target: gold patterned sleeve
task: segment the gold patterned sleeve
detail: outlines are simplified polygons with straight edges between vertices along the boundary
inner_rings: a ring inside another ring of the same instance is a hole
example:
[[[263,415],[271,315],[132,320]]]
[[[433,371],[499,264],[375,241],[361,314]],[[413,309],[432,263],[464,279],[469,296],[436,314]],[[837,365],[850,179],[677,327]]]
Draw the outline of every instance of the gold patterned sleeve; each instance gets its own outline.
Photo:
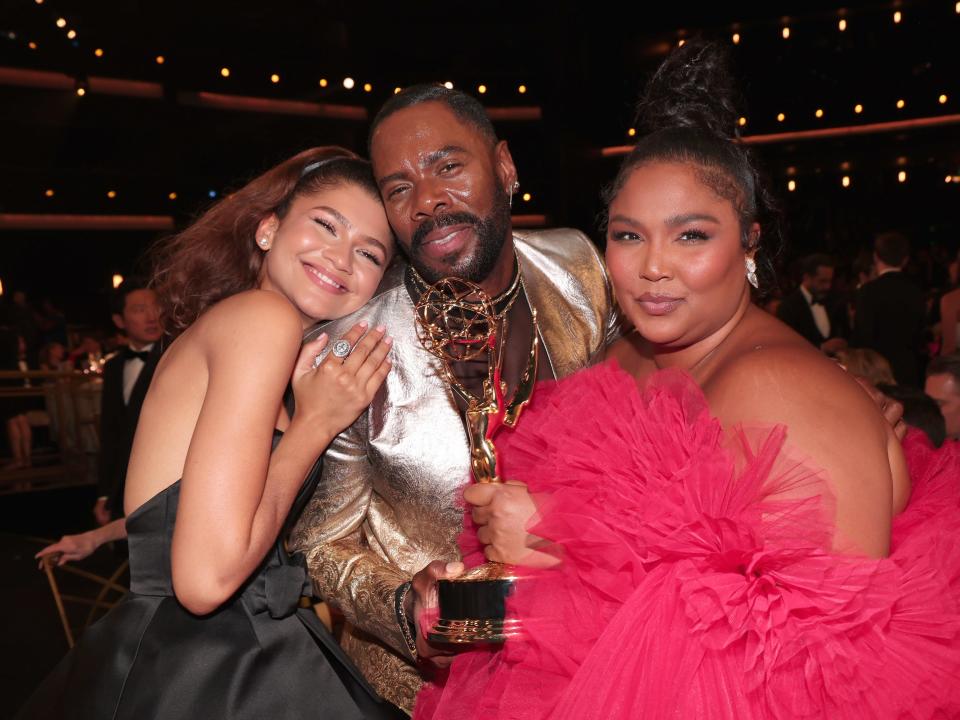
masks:
[[[605,293],[601,307],[603,327],[603,341],[600,347],[596,348],[589,364],[604,358],[606,348],[630,330],[630,326],[621,312],[615,297],[611,280],[602,256],[597,251],[597,259],[604,285]]]
[[[602,359],[605,349],[610,345],[621,337],[629,332],[630,328],[629,322],[627,322],[620,311],[617,303],[614,299],[611,303],[610,310],[606,321],[604,342],[602,347],[598,349],[597,355]]]
[[[304,554],[317,593],[325,600],[340,609],[349,622],[385,642],[403,656],[411,657],[395,614],[395,594],[398,587],[411,578],[370,549],[363,538],[363,524],[366,518],[373,490],[372,468],[366,455],[366,416],[362,417],[336,439],[327,450],[320,481],[315,492],[294,528],[290,538],[291,549]]]

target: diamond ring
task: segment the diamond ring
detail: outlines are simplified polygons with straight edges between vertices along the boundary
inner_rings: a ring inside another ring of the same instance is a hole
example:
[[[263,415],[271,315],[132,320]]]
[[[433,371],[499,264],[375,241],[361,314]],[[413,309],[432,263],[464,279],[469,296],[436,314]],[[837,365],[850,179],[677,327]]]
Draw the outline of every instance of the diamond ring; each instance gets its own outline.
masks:
[[[336,357],[344,361],[350,354],[353,348],[348,340],[344,339],[339,339],[333,344],[331,352]]]

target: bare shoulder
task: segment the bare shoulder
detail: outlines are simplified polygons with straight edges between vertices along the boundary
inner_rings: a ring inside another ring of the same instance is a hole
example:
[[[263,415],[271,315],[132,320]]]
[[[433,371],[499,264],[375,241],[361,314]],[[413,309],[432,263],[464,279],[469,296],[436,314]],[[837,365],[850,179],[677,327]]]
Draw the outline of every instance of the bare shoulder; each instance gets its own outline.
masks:
[[[239,372],[247,372],[254,367],[259,374],[275,367],[279,372],[288,374],[301,345],[303,326],[298,311],[287,299],[273,292],[261,290],[250,290],[228,297],[212,307],[199,318],[190,329],[191,341],[211,368],[216,367],[221,375],[232,367]]]
[[[208,316],[217,316],[218,321],[224,321],[234,317],[241,320],[251,320],[256,316],[288,324],[294,323],[300,327],[300,318],[294,305],[280,294],[268,290],[252,289],[228,297],[215,304],[208,312]]]
[[[712,410],[726,429],[740,425],[786,426],[788,446],[810,461],[811,466],[821,470],[835,497],[835,550],[882,557],[889,551],[890,525],[893,508],[893,477],[890,439],[892,432],[873,401],[845,371],[811,347],[786,337],[785,342],[755,347],[730,357],[703,386]],[[897,443],[893,455],[900,449]]]
[[[247,343],[263,342],[272,344],[279,343],[299,345],[303,330],[301,319],[297,310],[291,303],[279,294],[264,290],[255,289],[239,293],[222,300],[208,310],[197,323],[204,334],[219,343],[225,339],[240,334]]]
[[[837,364],[806,343],[787,338],[768,344],[762,344],[739,352],[721,364],[704,384],[704,390],[714,411],[723,422],[770,422],[806,425],[812,423],[825,430],[832,425],[841,425],[847,429],[875,433],[878,440],[883,439],[886,425],[876,406],[855,380]]]

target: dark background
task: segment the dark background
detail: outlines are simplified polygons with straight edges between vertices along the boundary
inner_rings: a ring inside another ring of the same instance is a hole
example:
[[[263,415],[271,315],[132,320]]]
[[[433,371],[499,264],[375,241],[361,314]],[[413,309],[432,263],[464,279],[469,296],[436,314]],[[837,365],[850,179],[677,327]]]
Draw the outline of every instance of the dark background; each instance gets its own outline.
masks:
[[[3,0],[0,16],[0,67],[54,71],[83,82],[90,75],[161,83],[163,98],[147,99],[0,84],[0,213],[62,213],[172,216],[178,228],[228,190],[280,160],[310,145],[339,144],[364,152],[368,120],[342,120],[194,107],[181,101],[182,93],[195,91],[361,106],[370,118],[395,87],[425,81],[448,81],[474,94],[480,82],[490,88],[481,100],[490,107],[538,106],[541,120],[496,122],[498,132],[510,143],[529,200],[514,211],[545,216],[547,225],[580,227],[598,240],[599,188],[615,174],[618,158],[601,158],[599,149],[628,143],[634,103],[646,77],[680,39],[700,35],[726,42],[740,32],[733,54],[743,94],[744,136],[957,114],[960,107],[957,43],[960,19],[954,0],[892,3],[631,3],[621,8],[611,2],[415,3],[327,2],[176,2],[61,0]],[[792,256],[823,249],[851,259],[880,229],[906,230],[917,247],[952,255],[959,241],[957,214],[960,185],[944,179],[960,173],[959,124],[856,137],[771,143],[755,147],[785,210]],[[75,323],[106,322],[106,298],[113,273],[128,274],[145,266],[142,255],[159,233],[120,231],[0,231],[0,277],[7,293],[24,288],[33,302],[50,295]],[[357,81],[352,91],[341,84],[348,74]],[[843,174],[851,176],[851,188],[840,186]]]
[[[495,122],[499,134],[509,141],[529,202],[515,203],[515,213],[545,216],[546,225],[580,227],[598,240],[599,189],[616,173],[618,157],[602,157],[600,149],[629,143],[634,102],[646,78],[681,39],[701,35],[729,43],[736,31],[741,41],[732,48],[743,96],[744,136],[957,115],[952,124],[844,138],[782,141],[754,146],[785,211],[790,249],[783,262],[815,250],[829,250],[848,262],[882,229],[907,231],[918,251],[951,258],[960,246],[960,59],[960,14],[956,0],[901,2],[632,3],[588,2],[441,3],[431,0],[404,3],[198,0],[192,3],[136,0],[0,0],[0,276],[6,301],[15,289],[25,289],[34,305],[49,296],[63,309],[70,324],[106,328],[111,276],[146,269],[145,252],[162,232],[3,229],[4,216],[62,214],[162,216],[179,228],[225,193],[271,165],[311,145],[340,144],[364,153],[368,120],[396,87],[424,81],[450,81],[471,93],[485,83],[488,108],[539,107],[540,120]],[[5,582],[0,598],[0,718],[11,713],[66,650],[49,589],[32,559],[42,540],[89,528],[95,489],[89,486],[0,497],[0,564]],[[214,109],[184,103],[184,94],[200,92],[354,106],[368,119],[348,120]],[[123,97],[92,91],[78,98],[74,86],[99,76],[157,83],[163,91],[158,99]],[[67,85],[47,89],[13,83],[6,68],[62,73]],[[104,548],[89,566],[110,568],[116,559]],[[353,91],[341,85],[347,75],[357,80]]]

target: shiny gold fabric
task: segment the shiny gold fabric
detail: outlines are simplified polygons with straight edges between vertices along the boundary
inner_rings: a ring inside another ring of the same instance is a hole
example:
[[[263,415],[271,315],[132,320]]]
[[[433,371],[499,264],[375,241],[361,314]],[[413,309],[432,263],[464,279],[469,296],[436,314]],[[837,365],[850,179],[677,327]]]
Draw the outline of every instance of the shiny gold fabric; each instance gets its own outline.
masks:
[[[305,553],[318,594],[341,609],[350,623],[343,644],[376,689],[389,700],[410,711],[421,682],[395,618],[394,595],[396,588],[433,560],[458,560],[456,538],[462,527],[462,511],[458,506],[460,491],[469,478],[469,446],[453,394],[444,379],[439,361],[424,350],[416,336],[413,304],[403,282],[404,263],[398,263],[387,273],[375,298],[354,315],[312,330],[310,336],[326,330],[334,340],[361,319],[373,326],[383,323],[394,338],[392,371],[367,412],[333,442],[326,454],[322,478],[313,498],[294,529],[291,546]],[[612,295],[605,268],[593,244],[574,229],[513,234],[528,299],[537,312],[543,351],[555,377],[563,377],[592,362],[615,331]]]

